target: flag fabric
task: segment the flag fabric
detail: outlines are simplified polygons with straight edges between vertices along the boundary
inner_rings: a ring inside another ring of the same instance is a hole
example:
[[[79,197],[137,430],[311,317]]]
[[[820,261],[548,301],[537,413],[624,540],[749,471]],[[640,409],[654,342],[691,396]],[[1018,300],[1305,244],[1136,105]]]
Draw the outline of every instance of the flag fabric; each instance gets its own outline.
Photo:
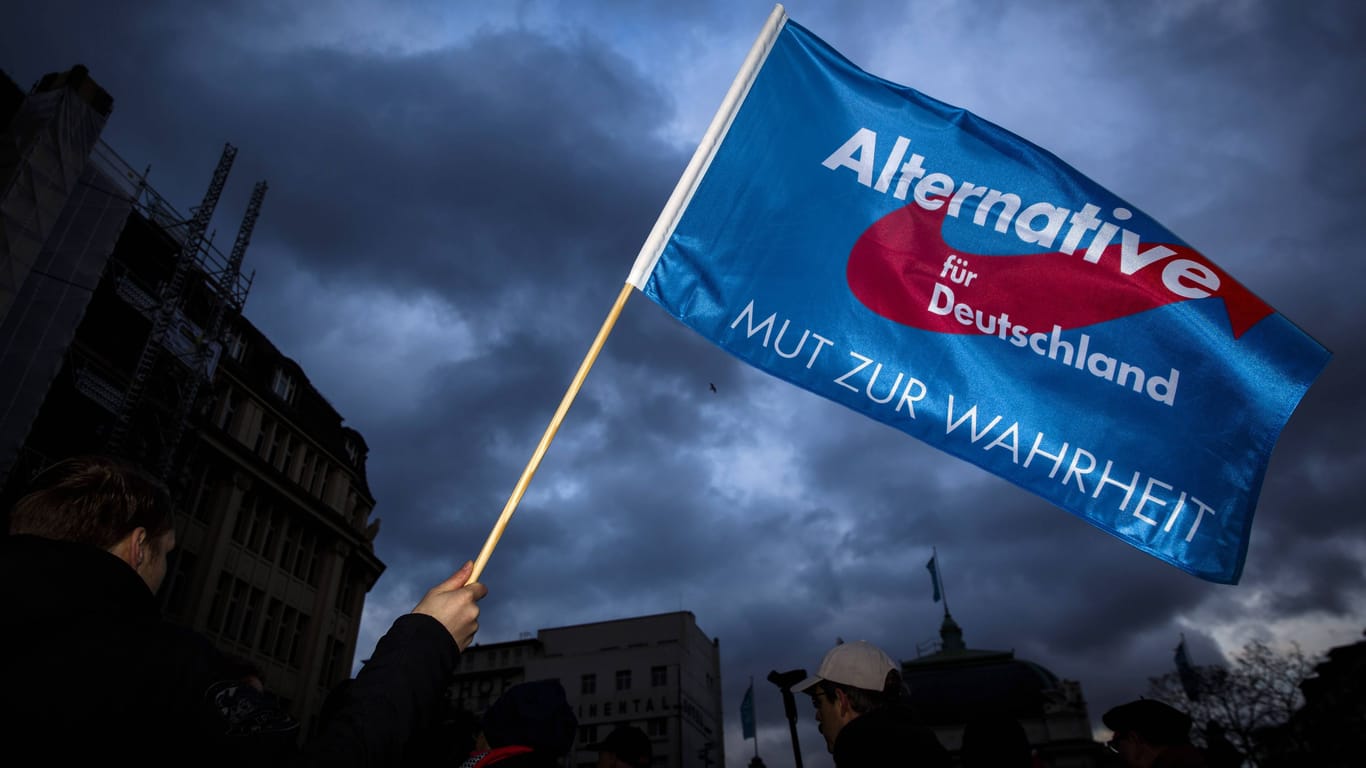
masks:
[[[779,5],[631,270],[628,281],[688,326],[742,360],[857,411],[1003,477],[1131,545],[1206,580],[1236,584],[1241,574],[1255,508],[1272,448],[1289,416],[1329,358],[1327,350],[1161,224],[1035,144],[962,109],[864,72],[784,13]],[[1248,239],[1271,236],[1249,220]],[[1172,183],[1171,194],[1201,194]]]
[[[740,709],[742,732],[742,739],[748,739],[755,738],[756,733],[753,697],[753,684],[751,682],[743,698]]]
[[[930,574],[932,582],[933,592],[932,598],[935,603],[940,602],[942,595],[941,591],[940,578],[937,569],[936,560],[937,556],[932,556],[926,566]]]
[[[1198,701],[1202,693],[1198,671],[1190,662],[1184,638],[1183,636],[1175,650],[1174,657],[1179,679],[1186,696],[1192,702]]]

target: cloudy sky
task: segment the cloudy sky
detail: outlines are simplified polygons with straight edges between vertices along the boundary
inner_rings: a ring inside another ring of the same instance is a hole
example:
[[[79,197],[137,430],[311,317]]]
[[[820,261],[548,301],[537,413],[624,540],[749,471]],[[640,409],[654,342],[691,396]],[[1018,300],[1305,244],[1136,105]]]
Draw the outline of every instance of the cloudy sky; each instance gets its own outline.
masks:
[[[1172,649],[1183,632],[1197,663],[1210,663],[1249,640],[1298,641],[1311,653],[1359,639],[1366,624],[1366,411],[1361,404],[1366,277],[1358,228],[1366,200],[1366,8],[1353,0],[1299,4],[1259,0],[1170,2],[789,2],[788,13],[865,69],[981,115],[1045,147],[1167,225],[1335,353],[1287,426],[1271,460],[1240,585],[1203,583],[963,461],[737,362],[639,296],[633,297],[488,566],[480,642],[506,641],[540,628],[686,609],[722,647],[728,765],[745,765],[754,747],[739,738],[738,702],[754,676],[763,756],[778,765],[791,750],[777,689],[762,681],[770,669],[813,668],[836,637],[871,640],[904,659],[937,635],[942,608],[932,602],[925,562],[937,546],[951,606],[972,648],[1009,649],[1083,685],[1093,714],[1146,691],[1146,678],[1171,670]],[[383,525],[376,549],[389,568],[367,600],[361,655],[396,615],[482,546],[645,238],[772,4],[766,0],[656,4],[620,2],[150,2],[130,4],[52,0],[6,9],[0,29],[0,66],[26,89],[44,73],[83,63],[116,100],[104,139],[182,211],[198,203],[225,141],[240,149],[214,225],[228,250],[255,180],[271,185],[246,262],[256,273],[246,312],[369,441],[369,477]],[[811,765],[828,764],[810,718],[799,729]]]

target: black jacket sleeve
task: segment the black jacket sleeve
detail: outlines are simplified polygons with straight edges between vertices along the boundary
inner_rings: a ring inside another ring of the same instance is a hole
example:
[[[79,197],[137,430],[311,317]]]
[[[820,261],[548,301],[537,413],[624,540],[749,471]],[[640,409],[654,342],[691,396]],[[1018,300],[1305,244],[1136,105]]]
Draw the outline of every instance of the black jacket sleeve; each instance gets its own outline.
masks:
[[[302,748],[299,764],[306,766],[378,766],[399,765],[408,744],[420,733],[431,727],[443,707],[460,649],[446,629],[436,619],[419,613],[400,616],[380,641],[358,675],[345,686],[328,705],[329,712],[315,737]]]

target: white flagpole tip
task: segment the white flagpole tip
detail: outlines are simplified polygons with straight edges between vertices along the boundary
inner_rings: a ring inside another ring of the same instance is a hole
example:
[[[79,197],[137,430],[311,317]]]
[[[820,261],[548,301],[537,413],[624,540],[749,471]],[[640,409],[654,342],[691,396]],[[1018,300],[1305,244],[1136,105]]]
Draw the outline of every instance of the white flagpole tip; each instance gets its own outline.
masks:
[[[685,170],[642,247],[627,278],[627,283],[642,291],[680,218],[753,83],[787,18],[783,5],[776,4],[755,41]]]

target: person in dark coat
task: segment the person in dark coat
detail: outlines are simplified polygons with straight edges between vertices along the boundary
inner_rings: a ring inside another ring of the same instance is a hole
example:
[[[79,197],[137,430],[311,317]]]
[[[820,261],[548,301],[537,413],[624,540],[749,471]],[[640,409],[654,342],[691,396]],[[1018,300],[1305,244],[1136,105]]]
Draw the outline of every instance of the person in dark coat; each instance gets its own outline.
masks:
[[[437,712],[459,654],[477,631],[478,601],[487,591],[481,584],[467,584],[472,562],[426,594],[412,612],[396,620],[316,738],[299,750],[295,736],[298,724],[272,704],[240,663],[217,651],[204,636],[162,621],[155,598],[176,540],[171,502],[163,483],[134,465],[111,457],[85,456],[62,461],[40,474],[10,512],[10,535],[0,540],[0,735],[7,751],[59,766],[127,761],[141,766],[237,764],[270,765],[396,764],[407,741]]]
[[[820,732],[824,736],[837,768],[857,768],[888,765],[941,768],[951,765],[951,757],[930,729],[919,723],[912,710],[897,666],[880,648],[863,641],[838,644],[826,654],[816,674],[793,686],[792,692],[807,692],[812,699]]]

